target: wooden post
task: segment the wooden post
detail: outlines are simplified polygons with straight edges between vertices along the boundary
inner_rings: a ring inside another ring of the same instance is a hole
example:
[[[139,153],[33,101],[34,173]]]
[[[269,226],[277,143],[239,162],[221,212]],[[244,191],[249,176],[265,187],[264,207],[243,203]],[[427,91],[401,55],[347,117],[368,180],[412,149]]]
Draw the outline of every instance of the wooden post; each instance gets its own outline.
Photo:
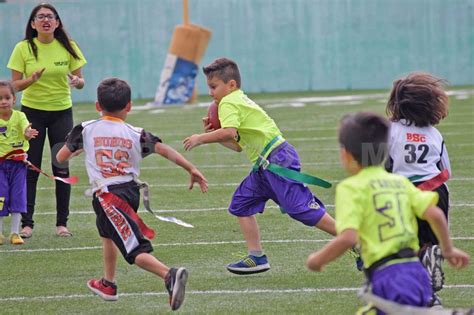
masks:
[[[183,0],[183,21],[185,25],[188,25],[189,23],[189,13],[188,4],[188,0]]]
[[[189,78],[190,74],[195,81],[195,72],[199,70],[199,64],[204,54],[209,41],[211,37],[211,31],[203,27],[190,23],[189,16],[188,0],[183,0],[183,24],[176,26],[173,33],[170,44],[167,57],[165,61],[165,65],[160,77],[160,82],[155,97],[155,103],[164,104],[165,100],[170,103],[182,96],[187,97],[190,93],[188,103],[197,101],[197,89],[195,83],[193,91],[183,90],[185,81],[180,81],[177,79],[179,76]],[[175,72],[176,63],[180,60],[182,65],[188,62],[195,66],[185,66],[176,73]],[[174,95],[168,96],[169,89],[173,90]],[[193,71],[192,75],[189,71]]]

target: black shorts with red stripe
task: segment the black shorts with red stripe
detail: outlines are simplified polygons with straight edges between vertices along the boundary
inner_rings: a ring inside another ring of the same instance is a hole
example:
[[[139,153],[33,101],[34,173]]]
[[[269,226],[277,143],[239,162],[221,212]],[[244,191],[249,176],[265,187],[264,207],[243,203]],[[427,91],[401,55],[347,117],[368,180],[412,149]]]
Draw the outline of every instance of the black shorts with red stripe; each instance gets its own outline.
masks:
[[[150,241],[144,237],[137,224],[131,217],[121,209],[117,207],[111,206],[106,209],[103,208],[98,197],[94,194],[92,203],[96,216],[96,226],[101,237],[111,239],[119,249],[125,259],[129,264],[133,264],[137,256],[142,253],[151,253],[153,249]],[[140,200],[140,193],[138,185],[133,180],[126,183],[108,186],[109,192],[115,195],[129,204],[134,211],[137,212]]]

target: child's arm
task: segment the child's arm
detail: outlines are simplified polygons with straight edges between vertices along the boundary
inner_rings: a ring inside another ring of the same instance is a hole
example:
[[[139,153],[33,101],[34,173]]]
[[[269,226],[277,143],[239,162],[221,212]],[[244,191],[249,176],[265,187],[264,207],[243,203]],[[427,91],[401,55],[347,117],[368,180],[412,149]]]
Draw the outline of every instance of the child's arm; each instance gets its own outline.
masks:
[[[237,152],[241,152],[242,150],[242,149],[238,143],[234,140],[232,140],[225,142],[221,142],[220,144],[232,150]]]
[[[237,152],[241,152],[243,150],[235,139],[232,139],[232,140],[224,142],[221,142],[220,144],[228,148]],[[217,130],[213,128],[209,121],[209,117],[203,117],[202,119],[205,133],[206,132],[207,133]]]
[[[316,252],[311,254],[308,258],[306,264],[307,268],[313,271],[322,271],[323,267],[327,264],[331,262],[336,259],[343,254],[349,249],[353,247],[357,242],[358,238],[358,234],[356,230],[352,229],[346,229],[341,233],[334,239],[328,243],[320,250]]]
[[[470,258],[468,254],[454,247],[450,238],[448,226],[444,215],[441,209],[435,206],[430,206],[423,214],[422,219],[426,220],[429,224],[436,236],[440,243],[442,251],[443,256],[450,264],[452,266],[456,268],[461,268],[466,267],[469,263]]]
[[[66,162],[67,161],[73,157],[74,157],[78,155],[83,152],[83,149],[80,149],[72,153],[66,145],[63,145],[63,146],[59,151],[56,156],[56,160],[60,163]]]
[[[238,139],[237,131],[236,128],[221,128],[207,133],[199,134],[195,134],[191,136],[186,138],[183,142],[185,150],[189,151],[193,148],[203,144],[210,143],[227,143],[230,141],[234,141]]]
[[[448,152],[446,146],[444,142],[443,142],[442,146],[442,150],[441,159],[439,165],[440,169],[442,170],[447,169],[449,173],[449,177],[451,178],[452,177],[452,173],[450,163]]]
[[[189,172],[190,176],[191,174],[189,189],[193,188],[194,183],[198,183],[202,192],[207,192],[208,188],[208,181],[200,171],[190,162],[181,155],[181,154],[171,147],[167,145],[160,142],[155,143],[155,152],[160,155],[180,166]]]

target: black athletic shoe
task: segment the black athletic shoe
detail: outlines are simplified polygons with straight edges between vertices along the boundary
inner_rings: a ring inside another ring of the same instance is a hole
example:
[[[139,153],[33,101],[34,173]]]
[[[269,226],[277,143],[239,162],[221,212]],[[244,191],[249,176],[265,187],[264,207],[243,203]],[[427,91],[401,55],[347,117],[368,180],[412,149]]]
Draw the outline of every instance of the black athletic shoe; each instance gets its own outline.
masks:
[[[169,303],[173,311],[179,309],[183,302],[185,297],[185,288],[188,276],[188,271],[184,268],[171,268],[165,278],[165,285],[167,290],[169,294]]]

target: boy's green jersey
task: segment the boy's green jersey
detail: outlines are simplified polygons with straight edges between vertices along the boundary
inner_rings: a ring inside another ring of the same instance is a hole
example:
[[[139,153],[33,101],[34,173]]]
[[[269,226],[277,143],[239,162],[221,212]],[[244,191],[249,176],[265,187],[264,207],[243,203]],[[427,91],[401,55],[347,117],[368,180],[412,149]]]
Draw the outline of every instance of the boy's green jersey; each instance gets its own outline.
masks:
[[[10,152],[16,150],[22,149],[26,152],[29,148],[29,143],[26,139],[24,133],[26,128],[28,127],[29,123],[24,113],[13,109],[10,119],[6,120],[0,119],[0,156],[4,156]]]
[[[274,137],[282,135],[278,127],[271,117],[258,105],[246,96],[242,90],[236,90],[222,98],[218,107],[218,113],[220,122],[222,128],[236,128],[240,137],[239,144],[245,152],[250,160],[255,163],[259,155],[263,149]],[[280,140],[275,142],[267,152],[265,157],[276,147],[284,141],[283,136]]]
[[[431,205],[436,205],[438,198],[437,193],[433,192],[422,191],[417,188],[405,177],[387,172],[380,166],[371,166],[363,169],[357,174],[342,181],[336,188],[336,227],[338,234],[348,229],[353,229],[358,232],[361,248],[361,253],[365,269],[375,262],[389,255],[394,254],[404,248],[411,248],[415,251],[419,249],[417,234],[418,228],[416,217],[421,217],[427,208]]]

